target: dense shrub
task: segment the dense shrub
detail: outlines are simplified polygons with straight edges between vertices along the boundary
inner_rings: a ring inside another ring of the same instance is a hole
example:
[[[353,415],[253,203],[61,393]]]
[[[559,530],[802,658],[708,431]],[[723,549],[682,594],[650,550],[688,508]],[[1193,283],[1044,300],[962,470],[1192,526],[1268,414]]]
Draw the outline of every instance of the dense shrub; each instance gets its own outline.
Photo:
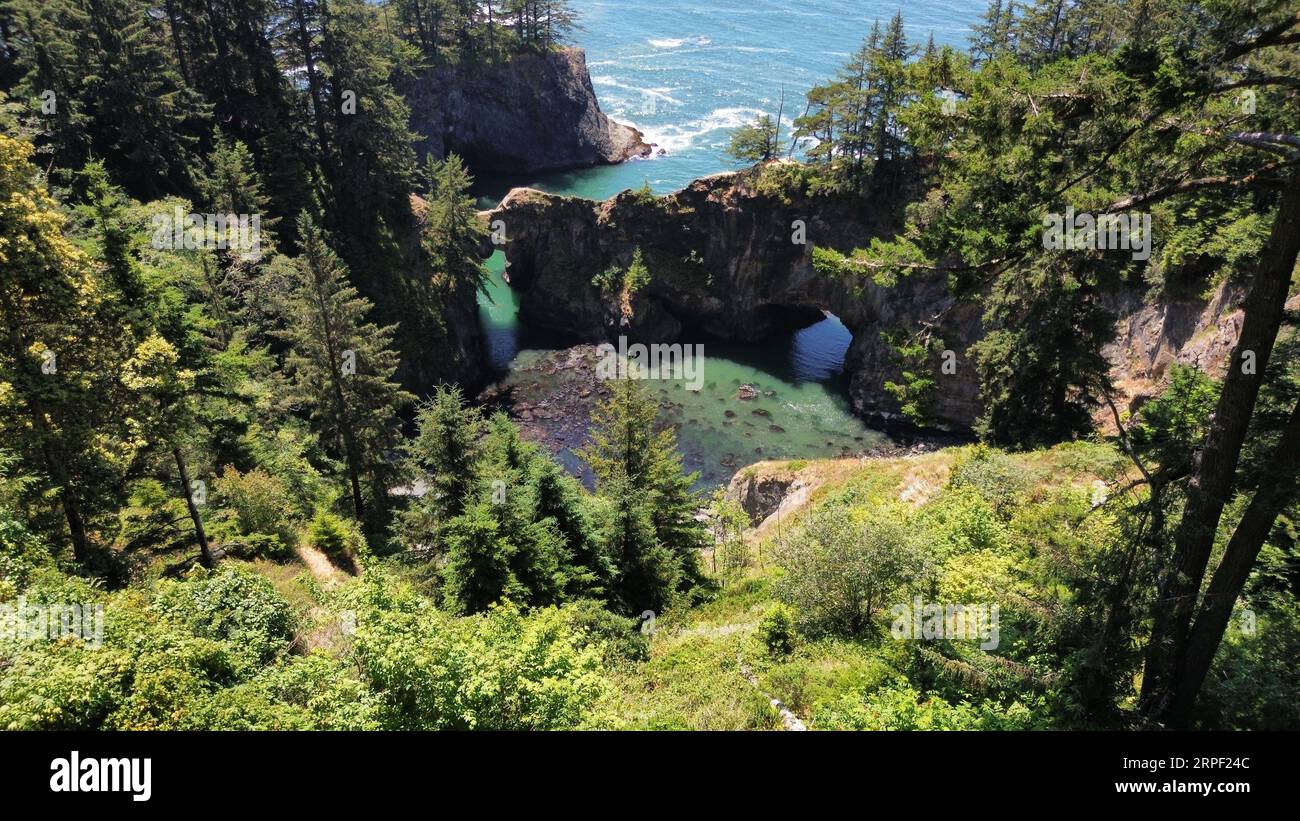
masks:
[[[1268,596],[1262,605],[1251,603],[1257,610],[1239,613],[1230,624],[1206,682],[1205,689],[1197,709],[1197,719],[1203,726],[1222,729],[1300,730],[1300,704],[1295,697],[1300,688],[1300,670],[1295,662],[1300,656],[1300,606],[1288,594]]]
[[[776,583],[777,596],[794,609],[800,628],[812,634],[829,633],[853,636],[871,635],[878,615],[928,573],[925,557],[919,547],[905,513],[899,508],[882,506],[869,509],[860,509],[825,506],[810,513],[797,531],[778,546],[776,561],[786,572]]]
[[[948,484],[954,488],[971,487],[989,504],[1001,518],[1008,518],[1021,499],[1036,484],[1036,477],[1024,462],[995,449],[980,445],[974,447],[954,465]]]
[[[509,602],[472,617],[453,618],[432,608],[426,601],[382,578],[366,578],[355,598],[357,621],[354,655],[371,689],[381,698],[384,726],[406,729],[559,729],[576,727],[605,686],[599,670],[603,648],[577,627],[572,609],[543,608],[526,615]]]
[[[360,557],[366,553],[366,541],[355,523],[327,511],[318,511],[311,523],[308,536],[311,545],[322,552],[335,564],[354,573],[359,569]]]
[[[234,566],[225,566],[214,572],[198,572],[195,577],[183,582],[161,581],[154,608],[165,620],[182,627],[195,637],[230,641],[248,652],[258,662],[265,662],[286,649],[292,633],[294,618],[289,605],[268,580],[247,569]]]
[[[53,559],[44,544],[18,519],[0,506],[0,603],[10,600],[26,585],[37,570],[54,567]]]
[[[767,610],[759,626],[759,635],[770,653],[774,655],[786,655],[793,651],[795,638],[794,619],[788,608],[778,603]]]
[[[296,543],[298,519],[294,501],[289,491],[279,478],[257,469],[244,473],[228,466],[214,484],[219,503],[231,511],[236,532],[251,545],[256,545],[258,549],[250,552],[275,557],[270,551],[279,551],[280,556],[288,555]]]
[[[379,700],[344,662],[315,651],[307,656],[291,657],[286,663],[268,668],[252,680],[221,692],[220,696],[208,700],[187,723],[195,729],[228,730],[369,730],[383,729],[379,719]]]
[[[643,661],[649,657],[649,639],[642,631],[642,624],[640,620],[626,617],[610,612],[602,602],[592,599],[584,599],[574,603],[569,607],[575,627],[583,630],[604,648],[604,661],[609,664]]]
[[[906,685],[896,685],[865,693],[846,695],[837,701],[818,710],[812,722],[819,729],[858,730],[1021,730],[1043,727],[1042,718],[1031,708],[1017,701],[1007,705],[988,700],[953,704],[935,696],[926,696]]]

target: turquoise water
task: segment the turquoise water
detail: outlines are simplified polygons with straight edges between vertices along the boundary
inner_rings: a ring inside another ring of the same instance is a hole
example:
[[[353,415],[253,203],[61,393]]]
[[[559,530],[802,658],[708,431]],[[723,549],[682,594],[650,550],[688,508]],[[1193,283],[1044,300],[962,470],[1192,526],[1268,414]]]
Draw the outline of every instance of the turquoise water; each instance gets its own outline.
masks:
[[[819,0],[815,3],[769,0],[573,0],[584,28],[572,38],[584,49],[601,108],[617,121],[636,126],[668,153],[661,157],[569,173],[507,178],[479,178],[480,206],[490,208],[512,187],[525,185],[560,194],[602,199],[648,182],[656,193],[670,193],[697,178],[736,167],[725,154],[730,130],[764,112],[776,115],[784,85],[786,123],[802,112],[804,91],[834,75],[868,33],[874,18],[885,24],[899,6],[867,0]],[[826,457],[866,451],[885,439],[851,414],[844,390],[842,361],[852,337],[838,319],[830,316],[810,327],[758,343],[737,344],[698,335],[679,340],[704,345],[704,389],[693,393],[680,383],[658,383],[665,418],[676,425],[687,469],[702,471],[701,486],[724,483],[737,468],[761,459]],[[536,372],[521,373],[523,364],[535,362],[539,350],[562,348],[567,343],[521,325],[517,317],[518,298],[503,280],[504,257],[498,252],[489,263],[493,279],[480,309],[493,365],[506,383],[537,380]],[[907,34],[920,47],[932,32],[936,43],[962,46],[986,5],[983,0],[913,0],[903,9]],[[747,383],[759,392],[753,400],[738,400],[737,390]],[[572,464],[572,452],[566,445],[560,455]]]

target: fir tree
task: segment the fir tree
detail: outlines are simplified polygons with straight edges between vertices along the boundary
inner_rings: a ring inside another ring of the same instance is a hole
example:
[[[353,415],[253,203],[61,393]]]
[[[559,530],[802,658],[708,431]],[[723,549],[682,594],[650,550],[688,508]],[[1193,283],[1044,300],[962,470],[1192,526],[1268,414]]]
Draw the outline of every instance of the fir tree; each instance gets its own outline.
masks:
[[[278,334],[290,347],[285,359],[292,395],[300,401],[345,464],[354,515],[362,519],[367,508],[363,483],[377,509],[386,509],[389,488],[396,471],[389,457],[400,439],[398,411],[413,399],[392,381],[398,358],[390,347],[392,328],[376,326],[367,319],[372,306],[347,283],[347,269],[326,242],[324,234],[305,214],[297,225],[303,248],[293,264],[294,282],[278,308],[284,325]]]
[[[611,396],[593,410],[589,445],[579,453],[596,475],[598,492],[609,501],[613,509],[609,552],[617,567],[617,597],[628,609],[662,609],[675,595],[698,583],[699,576],[698,550],[706,544],[707,530],[694,518],[699,502],[690,488],[697,476],[683,476],[672,430],[654,431],[658,408],[635,378],[616,381]]]

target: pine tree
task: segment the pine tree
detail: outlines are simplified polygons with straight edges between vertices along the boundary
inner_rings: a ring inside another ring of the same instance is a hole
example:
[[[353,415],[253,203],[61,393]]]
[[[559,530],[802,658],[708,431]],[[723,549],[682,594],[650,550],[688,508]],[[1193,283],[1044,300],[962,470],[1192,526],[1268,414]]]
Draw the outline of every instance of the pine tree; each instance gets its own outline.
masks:
[[[694,518],[699,502],[690,488],[697,476],[683,476],[672,430],[654,431],[658,408],[635,378],[616,381],[611,396],[593,409],[589,445],[579,453],[597,477],[597,490],[614,508],[609,551],[617,567],[616,597],[629,609],[662,609],[675,595],[692,587],[700,578],[698,550],[706,544],[707,530]]]
[[[326,242],[324,233],[304,214],[297,225],[303,248],[293,264],[294,282],[278,307],[284,328],[277,333],[290,347],[285,359],[292,395],[300,400],[325,438],[345,464],[354,515],[362,520],[367,510],[363,482],[375,507],[381,511],[387,506],[388,492],[396,469],[389,459],[400,438],[398,411],[413,399],[392,381],[398,357],[390,348],[392,328],[376,326],[367,319],[372,306],[347,283],[347,269]]]
[[[86,77],[78,98],[91,120],[92,149],[113,169],[115,178],[130,192],[146,199],[167,193],[188,193],[194,190],[190,156],[209,112],[198,96],[185,86],[157,29],[156,22],[139,0],[80,0],[87,22],[82,34],[80,70]]]
[[[498,521],[498,533],[513,546],[510,564],[512,576],[519,583],[522,595],[529,604],[546,605],[560,603],[571,585],[570,575],[573,567],[573,554],[556,522],[539,516],[537,490],[531,481],[531,463],[542,458],[536,446],[522,440],[516,427],[504,413],[498,412],[489,419],[479,469],[481,493],[486,495],[493,515]]]
[[[976,64],[990,61],[999,54],[1013,49],[1012,33],[1015,20],[1015,0],[1007,0],[1004,8],[1003,0],[992,0],[984,14],[981,23],[976,25],[971,38],[970,53]]]
[[[879,57],[874,66],[875,83],[878,93],[876,100],[877,106],[872,112],[876,132],[874,140],[876,156],[875,171],[879,174],[885,171],[885,160],[896,160],[904,153],[905,143],[898,120],[898,116],[910,92],[907,83],[906,63],[915,53],[915,48],[908,45],[905,32],[901,10],[892,18],[881,42]]]
[[[481,256],[481,248],[488,229],[479,218],[474,198],[467,193],[474,182],[460,157],[453,153],[441,161],[427,160],[426,173],[429,182],[421,232],[421,242],[433,272],[432,283],[436,291],[445,295],[449,301],[464,289],[477,290],[486,293],[489,276]]]
[[[81,63],[84,58],[78,32],[84,31],[89,22],[77,4],[63,0],[48,3],[43,0],[10,0],[4,6],[11,25],[7,45],[12,51],[16,71],[23,77],[13,91],[15,99],[26,101],[31,121],[39,130],[37,141],[42,153],[50,152],[55,169],[80,168],[90,156],[92,132],[89,127],[91,119],[83,102],[85,75]],[[53,111],[49,112],[47,106],[52,103]]]
[[[572,567],[569,573],[567,594],[570,598],[597,597],[604,595],[611,583],[615,570],[606,548],[599,538],[580,485],[552,459],[542,456],[532,461],[529,478],[535,495],[535,517],[540,521],[551,520],[572,557]]]
[[[754,122],[738,128],[732,133],[727,153],[742,163],[750,164],[766,162],[774,158],[778,148],[779,135],[775,121],[767,113],[758,116]]]
[[[470,505],[475,487],[475,473],[481,449],[480,438],[483,427],[481,412],[465,405],[463,395],[458,387],[442,385],[436,388],[432,396],[418,408],[416,415],[417,436],[405,444],[407,477],[425,484],[426,492],[418,506],[425,512],[425,521],[435,525],[459,515]],[[435,533],[428,529],[409,532],[406,541],[411,545],[430,540]]]

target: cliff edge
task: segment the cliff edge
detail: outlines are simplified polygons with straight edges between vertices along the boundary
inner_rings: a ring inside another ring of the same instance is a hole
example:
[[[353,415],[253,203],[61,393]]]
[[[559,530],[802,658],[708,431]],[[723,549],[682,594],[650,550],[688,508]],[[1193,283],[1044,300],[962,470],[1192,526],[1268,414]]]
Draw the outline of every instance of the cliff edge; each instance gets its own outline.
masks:
[[[416,78],[403,90],[411,110],[411,128],[420,138],[414,147],[421,161],[427,153],[439,158],[452,151],[462,156],[476,173],[513,174],[537,173],[619,163],[631,158],[648,156],[652,149],[638,130],[615,122],[600,111],[582,49],[566,48],[544,54],[524,53],[494,65],[473,64],[435,69]]]

